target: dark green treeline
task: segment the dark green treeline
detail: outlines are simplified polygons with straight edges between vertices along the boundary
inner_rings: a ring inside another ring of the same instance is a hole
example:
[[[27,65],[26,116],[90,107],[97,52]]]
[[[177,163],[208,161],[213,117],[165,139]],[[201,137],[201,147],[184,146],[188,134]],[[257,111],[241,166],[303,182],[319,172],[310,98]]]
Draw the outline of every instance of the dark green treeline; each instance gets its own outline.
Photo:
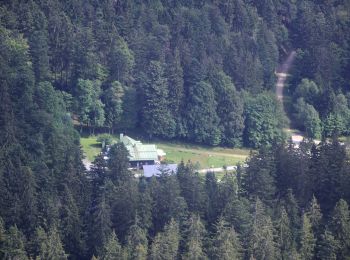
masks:
[[[2,1],[0,19],[1,27],[15,34],[22,34],[28,45],[28,55],[31,62],[35,84],[47,82],[62,93],[67,110],[72,113],[81,124],[89,127],[92,133],[96,127],[105,127],[111,131],[141,128],[148,137],[174,138],[213,145],[245,146],[258,147],[282,136],[280,127],[286,124],[278,104],[273,101],[272,93],[276,79],[274,74],[279,65],[293,49],[297,52],[290,83],[285,89],[291,100],[287,105],[294,125],[311,137],[331,136],[335,134],[348,134],[350,124],[349,93],[349,34],[350,9],[348,1],[295,1],[275,0],[253,1],[232,0],[216,1],[174,1],[158,0],[146,1],[80,0],[64,1],[56,0],[12,1]]]

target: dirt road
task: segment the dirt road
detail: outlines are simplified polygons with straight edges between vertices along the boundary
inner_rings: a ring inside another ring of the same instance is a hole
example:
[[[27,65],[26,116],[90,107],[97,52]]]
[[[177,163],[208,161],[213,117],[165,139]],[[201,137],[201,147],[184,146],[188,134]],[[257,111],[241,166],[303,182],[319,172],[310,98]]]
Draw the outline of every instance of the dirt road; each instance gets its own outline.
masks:
[[[293,50],[288,56],[284,63],[277,69],[276,76],[278,77],[276,85],[276,93],[277,99],[283,103],[283,87],[284,89],[286,79],[291,66],[295,58],[296,54],[295,50],[294,52]]]

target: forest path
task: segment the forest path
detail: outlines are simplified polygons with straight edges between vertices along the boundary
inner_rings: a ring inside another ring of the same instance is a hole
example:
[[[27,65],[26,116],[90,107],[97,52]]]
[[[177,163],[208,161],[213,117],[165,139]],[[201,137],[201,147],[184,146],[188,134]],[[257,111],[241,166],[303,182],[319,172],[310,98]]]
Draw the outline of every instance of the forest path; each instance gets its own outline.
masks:
[[[276,89],[276,96],[279,101],[283,103],[283,91],[285,84],[286,79],[291,66],[295,58],[296,54],[296,52],[294,51],[292,51],[282,65],[279,66],[275,74],[276,74],[277,78]]]
[[[276,89],[276,97],[278,101],[280,101],[284,109],[283,103],[284,93],[283,93],[286,80],[288,76],[288,73],[291,67],[296,56],[296,52],[292,51],[288,56],[286,60],[279,66],[275,74],[276,74],[277,78]],[[289,128],[285,129],[285,130],[291,137],[293,143],[297,146],[298,146],[303,139],[304,137],[301,132],[293,130]],[[287,113],[285,110],[285,114],[287,115]]]

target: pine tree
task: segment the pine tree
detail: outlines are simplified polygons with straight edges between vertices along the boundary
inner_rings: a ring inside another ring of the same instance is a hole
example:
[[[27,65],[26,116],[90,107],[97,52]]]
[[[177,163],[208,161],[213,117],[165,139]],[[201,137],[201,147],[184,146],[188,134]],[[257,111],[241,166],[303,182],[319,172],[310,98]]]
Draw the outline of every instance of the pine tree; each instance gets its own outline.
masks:
[[[119,259],[124,259],[124,254],[123,256],[122,248],[119,243],[118,240],[118,239],[114,231],[110,233],[108,238],[105,242],[101,251],[101,255],[100,259],[102,260]]]
[[[230,78],[223,72],[218,73],[213,75],[210,80],[215,92],[217,104],[217,114],[220,119],[220,123],[219,126],[222,130],[222,144],[230,146],[240,146],[243,140],[242,139],[244,126],[243,107],[243,103],[239,94],[236,90]]]
[[[350,250],[350,219],[349,208],[347,203],[345,200],[341,199],[336,205],[333,212],[332,217],[331,225],[332,233],[334,234],[334,238],[338,241],[340,246],[336,256],[340,258],[341,259],[346,259],[347,256],[349,256]]]
[[[166,76],[168,80],[169,92],[169,102],[170,110],[176,123],[176,130],[178,136],[185,136],[184,127],[182,121],[183,110],[184,96],[184,89],[183,70],[181,64],[179,49],[175,49],[174,54],[169,56],[166,69]]]
[[[141,229],[138,217],[136,215],[134,224],[131,226],[128,232],[126,240],[127,241],[126,248],[126,249],[128,253],[128,259],[138,259],[143,260],[147,259],[148,243],[145,230]]]
[[[180,186],[181,191],[181,195],[186,201],[188,208],[190,212],[202,212],[204,207],[205,195],[203,182],[201,177],[196,173],[194,171],[193,165],[190,163],[185,166],[179,166],[178,169],[177,176]]]
[[[105,124],[110,128],[112,134],[114,133],[114,129],[117,128],[121,120],[121,118],[123,111],[123,101],[124,91],[123,86],[117,81],[113,81],[110,85],[103,93],[103,102],[105,106],[105,110],[106,120]]]
[[[225,220],[229,222],[237,231],[240,235],[242,243],[244,243],[245,248],[249,239],[249,235],[251,228],[252,222],[253,222],[251,213],[250,212],[250,201],[243,197],[232,196],[224,209],[223,214]]]
[[[168,99],[169,93],[167,81],[164,74],[164,70],[162,64],[157,61],[151,61],[144,79],[141,83],[143,96],[142,97],[143,102],[142,115],[142,125],[144,129],[149,135],[151,137],[154,135],[163,137],[170,138],[174,137],[175,133],[175,122],[169,109],[169,103]]]
[[[220,207],[219,200],[219,189],[218,185],[217,180],[214,173],[212,172],[207,172],[205,179],[205,189],[207,197],[206,202],[206,218],[208,222],[208,223],[212,224],[212,223],[216,222],[217,218],[219,214]]]
[[[25,238],[22,232],[18,230],[17,226],[11,226],[6,234],[2,249],[3,254],[5,259],[11,260],[12,259],[19,259],[23,260],[28,259],[27,254],[25,248]]]
[[[188,95],[187,108],[187,126],[190,140],[200,143],[203,143],[213,145],[218,145],[221,140],[221,132],[219,126],[219,119],[216,112],[217,103],[216,103],[213,89],[211,85],[205,81],[201,81],[195,85],[191,85],[189,89]]]
[[[93,208],[91,224],[91,248],[95,248],[94,252],[98,252],[101,247],[106,244],[108,240],[112,230],[111,228],[112,224],[111,219],[111,210],[108,202],[106,199],[105,193],[104,191],[99,195],[97,203],[96,208]]]
[[[300,243],[301,244],[300,253],[301,257],[306,260],[310,260],[313,259],[316,244],[316,240],[313,233],[312,228],[309,217],[305,214],[303,215],[302,230],[301,228]]]
[[[339,242],[335,239],[331,232],[327,230],[325,230],[324,234],[321,235],[321,239],[318,244],[317,247],[317,258],[323,260],[334,260],[338,259],[336,254],[338,250],[339,246]]]
[[[273,201],[275,197],[276,189],[276,163],[274,153],[265,147],[260,149],[258,154],[252,156],[248,163],[249,167],[247,167],[246,172],[242,177],[242,187],[245,192],[252,198],[259,197],[265,203],[272,205]]]
[[[274,229],[271,218],[266,214],[264,206],[258,197],[255,204],[255,210],[253,224],[250,235],[249,248],[249,254],[251,258],[256,259],[277,259],[278,255],[276,245],[274,241]]]
[[[43,229],[41,229],[37,230],[40,244],[40,250],[38,258],[40,260],[48,259],[55,260],[64,260],[68,258],[68,256],[65,252],[59,235],[58,231],[56,227],[53,227],[49,232],[47,235]]]
[[[294,238],[292,233],[290,220],[288,214],[283,206],[282,205],[277,227],[278,235],[278,243],[281,253],[281,258],[284,259],[289,259],[289,257],[293,251],[294,250],[296,250],[295,240],[295,236]]]
[[[320,206],[317,201],[317,200],[314,195],[308,209],[306,214],[310,220],[310,222],[312,226],[312,228],[315,234],[318,235],[320,231],[320,226],[322,218],[322,214],[321,211]]]
[[[234,259],[243,259],[242,251],[242,247],[238,236],[234,228],[229,226],[227,222],[222,218],[220,218],[215,226],[216,232],[212,242],[212,259],[221,259],[225,260]]]
[[[188,225],[186,233],[187,233],[186,240],[186,249],[183,255],[183,259],[190,260],[200,260],[207,259],[207,257],[203,247],[203,242],[205,234],[205,228],[201,221],[199,216],[197,215],[191,215],[189,219],[188,220],[187,225]]]
[[[150,258],[155,260],[166,259],[173,260],[177,259],[179,247],[180,239],[180,232],[178,223],[172,219],[166,226],[165,224],[164,232],[161,232],[157,234],[152,244],[152,246],[150,252]]]
[[[122,143],[118,143],[112,146],[111,147],[109,153],[109,158],[107,162],[107,163],[109,170],[109,177],[114,184],[117,184],[126,182],[130,180],[131,180],[132,176],[129,170],[128,169],[129,165],[128,152],[124,145]]]
[[[164,226],[167,222],[168,224],[172,217],[173,219],[177,213],[175,210],[176,200],[180,195],[180,188],[178,180],[176,176],[172,175],[162,174],[159,178],[159,184],[155,189],[151,191],[154,203],[153,217],[153,221],[155,232],[160,231]]]

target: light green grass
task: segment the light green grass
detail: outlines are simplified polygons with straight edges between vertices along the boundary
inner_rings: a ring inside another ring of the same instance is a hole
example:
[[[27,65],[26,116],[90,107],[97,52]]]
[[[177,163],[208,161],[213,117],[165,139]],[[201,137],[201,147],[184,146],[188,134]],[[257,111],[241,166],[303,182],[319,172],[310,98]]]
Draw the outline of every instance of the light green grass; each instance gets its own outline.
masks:
[[[102,146],[101,148],[101,143],[97,142],[97,136],[90,136],[88,137],[82,137],[80,138],[80,142],[82,146],[83,151],[85,155],[90,162],[94,161],[96,155],[97,155],[101,152]]]
[[[237,163],[245,161],[249,154],[249,149],[233,149],[217,147],[211,147],[182,143],[160,142],[154,142],[158,148],[162,149],[167,153],[166,158],[168,161],[172,161],[179,164],[182,160],[186,163],[190,161],[195,164],[199,164],[200,168],[207,168],[214,167],[214,168],[232,165],[236,165]],[[83,149],[84,153],[89,161],[93,161],[97,155],[101,152],[101,144],[97,142],[97,136],[91,136],[87,137],[81,137],[80,141]]]
[[[190,161],[195,164],[199,164],[201,168],[220,167],[232,165],[236,165],[237,163],[245,161],[249,154],[249,150],[245,149],[232,149],[216,147],[215,148],[209,147],[186,144],[181,144],[167,143],[161,142],[163,143],[157,143],[157,147],[164,150],[166,153],[166,159],[178,163],[182,161],[186,162]]]

